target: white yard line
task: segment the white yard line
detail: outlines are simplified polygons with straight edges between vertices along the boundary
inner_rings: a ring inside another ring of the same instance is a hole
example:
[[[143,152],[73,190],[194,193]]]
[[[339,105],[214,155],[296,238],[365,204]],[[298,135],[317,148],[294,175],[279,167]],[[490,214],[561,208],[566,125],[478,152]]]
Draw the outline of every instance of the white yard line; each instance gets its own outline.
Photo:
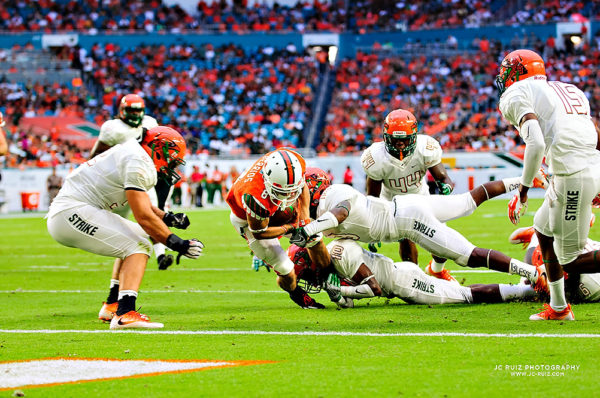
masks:
[[[95,334],[118,333],[161,335],[264,335],[287,336],[347,336],[370,337],[446,337],[499,338],[600,338],[600,334],[565,333],[563,334],[531,333],[473,333],[439,332],[388,333],[331,331],[327,332],[305,331],[294,332],[276,331],[244,330],[200,330],[196,331],[140,330],[67,330],[42,329],[38,330],[22,330],[0,329],[0,333],[21,334]]]

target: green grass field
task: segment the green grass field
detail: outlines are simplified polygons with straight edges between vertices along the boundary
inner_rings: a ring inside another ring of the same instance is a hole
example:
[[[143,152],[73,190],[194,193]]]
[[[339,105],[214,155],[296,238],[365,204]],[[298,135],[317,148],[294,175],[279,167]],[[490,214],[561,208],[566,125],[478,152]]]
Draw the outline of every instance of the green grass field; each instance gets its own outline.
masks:
[[[157,333],[111,332],[96,316],[108,292],[112,260],[58,245],[47,233],[43,216],[0,218],[0,362],[60,357],[82,358],[273,361],[269,363],[194,372],[30,388],[11,388],[0,392],[0,397],[12,395],[15,390],[22,389],[27,397],[110,397],[215,396],[276,397],[481,396],[594,396],[597,387],[600,326],[600,303],[574,306],[576,322],[530,322],[527,317],[542,307],[540,303],[426,306],[406,304],[399,300],[374,299],[357,301],[355,309],[337,310],[323,292],[315,297],[328,307],[324,310],[301,310],[276,286],[274,273],[252,271],[249,250],[230,224],[227,210],[190,211],[192,227],[180,236],[200,238],[206,245],[205,254],[198,261],[184,259],[181,265],[158,272],[155,259],[150,260],[138,301],[142,311],[166,326]],[[470,217],[449,223],[478,246],[494,248],[521,259],[524,253],[520,246],[509,246],[507,238],[513,228],[505,214],[506,200],[487,202]],[[448,264],[462,283],[518,282],[518,277],[495,273],[473,273],[468,269]],[[541,375],[518,375],[513,372],[535,366],[568,365],[578,368]],[[386,244],[382,252],[396,259],[397,244]],[[533,213],[528,213],[520,225],[531,225]],[[428,254],[420,252],[420,266],[429,262]],[[590,237],[600,240],[597,226]],[[538,207],[540,200],[531,202],[530,209]]]

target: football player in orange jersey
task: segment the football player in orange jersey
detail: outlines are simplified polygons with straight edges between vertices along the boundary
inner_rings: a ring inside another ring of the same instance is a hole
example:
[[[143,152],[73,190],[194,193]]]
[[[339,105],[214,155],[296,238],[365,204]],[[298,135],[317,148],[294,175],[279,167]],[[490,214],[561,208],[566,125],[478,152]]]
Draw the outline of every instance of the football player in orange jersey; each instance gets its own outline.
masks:
[[[310,297],[297,283],[293,264],[280,244],[278,238],[289,233],[297,227],[309,221],[308,204],[310,197],[304,178],[306,168],[304,159],[297,153],[288,149],[279,149],[264,155],[238,177],[229,191],[226,200],[231,209],[230,220],[240,235],[246,239],[255,256],[269,264],[278,273],[277,284],[289,293],[293,301],[303,308],[324,308]],[[269,226],[269,221],[275,214],[295,205],[298,201],[296,216],[281,226]]]

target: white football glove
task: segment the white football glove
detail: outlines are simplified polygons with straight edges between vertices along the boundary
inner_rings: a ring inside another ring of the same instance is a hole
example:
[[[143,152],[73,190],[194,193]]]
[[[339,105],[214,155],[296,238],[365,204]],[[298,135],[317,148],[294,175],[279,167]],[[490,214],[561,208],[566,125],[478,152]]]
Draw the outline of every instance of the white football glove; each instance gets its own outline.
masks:
[[[508,204],[508,215],[511,222],[515,225],[519,223],[521,215],[526,212],[528,206],[528,202],[522,203],[520,200],[520,194],[515,194]]]
[[[185,256],[186,257],[193,259],[197,259],[202,253],[204,246],[202,242],[195,239],[191,239],[191,240],[186,241],[189,242],[189,246],[186,252],[181,254]]]

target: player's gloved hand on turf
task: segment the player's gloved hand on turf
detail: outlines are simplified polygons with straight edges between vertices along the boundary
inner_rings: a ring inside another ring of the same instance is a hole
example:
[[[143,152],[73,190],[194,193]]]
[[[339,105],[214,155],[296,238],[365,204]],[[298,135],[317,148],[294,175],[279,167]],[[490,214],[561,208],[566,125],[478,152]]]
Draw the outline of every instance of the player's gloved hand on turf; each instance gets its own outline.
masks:
[[[188,216],[184,213],[180,213],[166,212],[163,217],[163,222],[169,227],[173,227],[179,229],[186,229],[189,227],[190,223]]]
[[[436,181],[436,183],[442,195],[447,195],[451,194],[453,190],[453,186],[451,184],[443,183],[445,182]]]
[[[294,244],[300,247],[306,247],[309,237],[306,232],[303,226],[294,230],[293,230],[292,234],[289,240],[290,244]]]
[[[335,272],[329,273],[329,275],[323,286],[323,288],[328,294],[331,301],[335,303],[338,303],[343,300],[341,289],[341,285],[339,277]]]
[[[381,242],[370,242],[369,244],[368,242],[368,247],[369,251],[374,252],[372,253],[376,253],[378,252],[378,248],[381,248]]]
[[[260,267],[265,267],[270,273],[270,268],[267,263],[263,260],[255,256],[253,256],[252,265],[252,269],[257,272],[259,271]]]
[[[324,309],[325,306],[317,302],[304,291],[300,286],[296,286],[295,290],[289,293],[290,298],[299,306],[304,309]]]
[[[166,246],[172,250],[179,253],[176,259],[176,263],[179,264],[181,256],[184,256],[193,259],[197,259],[202,253],[204,246],[202,242],[198,240],[194,239],[188,240],[184,240],[180,238],[174,234],[168,236],[166,242]]]
[[[508,215],[511,222],[515,225],[519,223],[521,215],[525,213],[528,207],[527,196],[525,196],[525,201],[523,202],[520,194],[515,194],[508,204]]]

